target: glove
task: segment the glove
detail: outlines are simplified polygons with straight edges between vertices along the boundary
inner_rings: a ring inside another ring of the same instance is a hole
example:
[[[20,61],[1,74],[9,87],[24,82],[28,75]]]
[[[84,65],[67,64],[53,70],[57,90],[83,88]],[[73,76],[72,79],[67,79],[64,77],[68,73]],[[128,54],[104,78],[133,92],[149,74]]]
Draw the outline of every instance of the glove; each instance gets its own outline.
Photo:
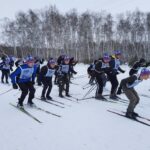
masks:
[[[111,71],[110,74],[115,75],[120,74],[116,71]]]
[[[39,81],[38,86],[42,86],[42,83],[40,82]]]
[[[34,86],[35,82],[34,81],[31,82]]]
[[[13,84],[13,89],[18,89],[18,87],[16,83]]]
[[[117,93],[117,95],[121,95],[122,91],[121,89],[123,88],[119,87]]]

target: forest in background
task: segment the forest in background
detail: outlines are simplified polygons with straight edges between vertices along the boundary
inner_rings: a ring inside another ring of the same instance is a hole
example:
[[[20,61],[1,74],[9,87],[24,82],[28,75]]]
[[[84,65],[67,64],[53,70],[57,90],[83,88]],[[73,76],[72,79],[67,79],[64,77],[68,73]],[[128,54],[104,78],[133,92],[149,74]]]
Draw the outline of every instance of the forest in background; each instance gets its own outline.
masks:
[[[2,29],[3,46],[0,48],[4,50],[6,49],[8,53],[15,55],[17,57],[23,57],[29,53],[35,56],[46,58],[52,57],[56,58],[60,55],[64,54],[68,54],[70,56],[74,56],[78,61],[83,62],[91,62],[95,59],[99,58],[104,52],[108,52],[112,54],[114,50],[118,49],[122,51],[123,55],[124,62],[143,57],[148,60],[150,52],[150,12],[145,13],[140,11],[138,9],[132,12],[121,13],[116,16],[114,16],[110,13],[104,11],[98,12],[93,12],[87,11],[83,13],[78,13],[76,9],[73,9],[68,12],[64,14],[60,13],[56,6],[50,6],[40,10],[30,10],[27,12],[19,12],[16,16],[14,20],[12,20],[5,18],[1,27]]]

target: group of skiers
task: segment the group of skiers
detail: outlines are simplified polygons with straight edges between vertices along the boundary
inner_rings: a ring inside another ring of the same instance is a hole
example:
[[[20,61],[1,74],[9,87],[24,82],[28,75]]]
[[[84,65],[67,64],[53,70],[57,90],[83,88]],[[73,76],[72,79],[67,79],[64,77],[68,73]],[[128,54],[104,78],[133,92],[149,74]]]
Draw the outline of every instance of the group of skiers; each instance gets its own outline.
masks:
[[[137,93],[134,88],[135,86],[144,80],[145,80],[149,79],[150,75],[150,70],[147,68],[150,64],[150,63],[147,63],[145,59],[141,58],[138,62],[135,62],[135,63],[129,72],[129,77],[122,80],[121,79],[120,86],[117,77],[118,73],[122,73],[126,72],[124,70],[120,68],[120,62],[122,54],[120,50],[115,50],[112,56],[107,53],[105,53],[102,58],[99,59],[94,61],[94,63],[89,66],[87,70],[88,74],[89,74],[90,78],[89,84],[93,84],[94,80],[97,85],[97,89],[96,91],[95,98],[99,100],[106,100],[106,99],[103,95],[103,89],[105,86],[107,81],[111,82],[110,99],[116,100],[120,97],[116,96],[119,95],[123,93],[126,95],[129,100],[129,103],[126,114],[126,117],[130,118],[135,119],[138,115],[134,110],[140,99]],[[119,84],[119,89],[118,87]]]
[[[37,57],[33,57],[29,55],[24,59],[18,59],[15,63],[15,60],[11,57],[6,56],[2,57],[2,61],[0,64],[0,69],[2,72],[1,82],[4,83],[4,76],[7,84],[9,75],[14,89],[18,89],[19,86],[21,93],[20,99],[19,97],[17,106],[20,108],[23,108],[23,102],[28,94],[28,105],[33,106],[35,105],[33,101],[36,89],[34,87],[35,82],[35,78],[37,78],[37,82],[38,86],[43,85],[43,88],[41,94],[41,100],[52,100],[51,91],[53,86],[52,79],[55,74],[54,82],[59,88],[59,97],[64,98],[63,91],[65,91],[65,96],[70,97],[69,90],[70,81],[72,74],[76,74],[78,73],[74,70],[74,66],[78,63],[74,58],[75,57],[70,57],[66,55],[61,55],[56,61],[54,58],[50,58],[47,62],[47,64],[40,67],[40,64],[43,64],[44,60]],[[124,73],[125,71],[120,67],[122,54],[120,50],[115,50],[112,56],[105,52],[102,57],[95,61],[88,67],[87,72],[89,74],[90,78],[89,84],[96,84],[97,88],[96,90],[95,99],[100,100],[107,100],[103,95],[103,90],[108,80],[111,84],[110,99],[115,100],[119,99],[117,95],[124,93],[130,101],[126,113],[126,117],[135,119],[138,114],[134,112],[134,110],[140,99],[137,93],[134,88],[137,84],[145,80],[149,79],[150,75],[149,69],[147,68],[150,64],[146,60],[142,58],[134,64],[129,73],[129,77],[122,80],[121,79],[120,86],[117,77],[118,73]],[[14,63],[16,66],[16,70],[14,71],[13,70]],[[10,75],[10,71],[13,71],[11,74]]]
[[[50,58],[47,63],[47,64],[43,66],[40,69],[40,64],[43,64],[44,60],[38,59],[33,57],[29,55],[23,61],[19,60],[15,63],[17,67],[15,71],[10,74],[11,81],[14,89],[18,89],[18,85],[21,91],[21,95],[19,99],[18,98],[18,102],[17,106],[20,108],[23,108],[23,103],[25,99],[29,92],[28,101],[28,105],[32,106],[36,106],[33,102],[34,95],[36,90],[35,90],[34,86],[35,82],[35,78],[37,78],[37,82],[38,86],[43,85],[43,87],[41,95],[41,100],[52,100],[52,98],[50,95],[52,88],[52,78],[55,73],[56,78],[55,80],[55,84],[58,84],[59,90],[59,97],[63,98],[64,97],[62,93],[64,90],[67,97],[70,97],[69,92],[69,88],[70,78],[72,73],[75,74],[78,72],[74,71],[73,67],[78,62],[73,59],[75,58],[70,58],[69,56],[65,55],[61,56],[61,60],[59,57],[58,61],[60,61],[59,66],[54,58]]]

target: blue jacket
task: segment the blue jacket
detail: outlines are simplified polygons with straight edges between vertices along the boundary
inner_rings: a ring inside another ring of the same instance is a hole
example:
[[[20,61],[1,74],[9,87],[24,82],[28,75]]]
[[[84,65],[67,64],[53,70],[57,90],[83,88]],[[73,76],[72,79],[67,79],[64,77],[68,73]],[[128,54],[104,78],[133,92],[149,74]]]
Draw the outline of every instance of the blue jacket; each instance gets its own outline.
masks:
[[[119,71],[123,73],[125,71],[120,68],[120,61],[121,60],[117,59],[112,58],[110,62],[109,61],[110,69],[111,73],[115,74],[113,75],[118,74],[118,70]]]
[[[35,64],[34,67],[30,68],[27,64],[22,64],[24,65],[19,66],[10,76],[11,79],[13,84],[16,83],[21,83],[30,82],[34,82],[34,81],[36,74],[37,67]]]

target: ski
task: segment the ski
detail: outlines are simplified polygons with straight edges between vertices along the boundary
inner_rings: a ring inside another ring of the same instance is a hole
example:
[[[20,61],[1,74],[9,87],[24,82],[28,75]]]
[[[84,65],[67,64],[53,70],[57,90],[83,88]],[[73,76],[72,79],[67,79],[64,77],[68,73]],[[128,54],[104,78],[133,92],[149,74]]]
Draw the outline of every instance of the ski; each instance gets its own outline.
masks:
[[[117,99],[124,101],[124,102],[128,102],[128,100],[126,99],[120,98],[122,97],[117,96]]]
[[[141,94],[140,95],[140,96],[148,98],[150,98],[150,96],[149,95]]]
[[[92,97],[85,98],[77,99],[77,101],[88,100],[89,99],[96,98],[92,96]]]
[[[13,90],[12,88],[2,93],[0,93],[0,95],[3,95]]]
[[[117,103],[117,101],[110,100],[105,98],[104,100],[99,100],[100,101],[109,102],[113,103]],[[97,100],[99,99],[97,99],[93,96],[91,97],[90,97],[82,99],[78,99],[78,101],[86,100],[89,99],[93,99]]]
[[[65,105],[65,103],[57,101],[52,99],[53,100],[49,100],[63,105]]]
[[[26,110],[23,108],[19,108],[15,105],[11,103],[9,103],[10,105],[19,110],[31,118],[39,123],[43,123],[35,117]]]
[[[126,99],[124,99],[118,96],[117,95],[116,101],[119,101],[125,103],[126,102],[127,104],[128,100]],[[108,94],[104,94],[106,95],[102,95],[105,96],[111,96]],[[111,99],[111,98],[110,97],[110,99]]]
[[[119,102],[124,104],[128,104],[128,102],[121,99],[116,99],[116,102]]]
[[[128,118],[124,115],[126,114],[119,113],[115,111],[110,110],[106,110],[109,112],[120,116],[124,117],[133,121],[135,121],[144,125],[149,126],[150,126],[150,124],[144,122],[137,119],[138,118],[134,119]]]
[[[46,100],[42,100],[41,98],[37,98],[37,97],[35,98],[43,102],[56,106],[60,108],[65,108],[65,107],[58,105]]]
[[[150,121],[150,119],[139,115],[139,116],[136,117],[149,121]]]
[[[61,117],[61,116],[51,112],[44,109],[40,107],[36,106],[32,107],[30,107],[35,109],[38,110],[39,110],[46,113],[57,117]]]
[[[150,119],[139,115],[136,117],[139,118],[149,121],[150,121]],[[121,112],[125,114],[127,112],[122,111]]]
[[[48,101],[50,101],[55,102],[59,104],[65,105],[65,103],[57,101],[57,100],[52,99]]]
[[[70,98],[75,99],[77,102],[78,100],[78,98],[71,96],[70,97]]]
[[[71,101],[75,103],[79,103],[78,102],[71,99],[71,96],[70,98],[68,97],[63,97],[63,99],[65,99],[69,101]]]
[[[76,85],[80,85],[78,84],[74,83],[70,81],[70,84]]]
[[[136,117],[139,118],[149,121],[150,121],[150,119],[139,115]],[[127,112],[116,110],[114,111],[120,112],[124,114]]]

